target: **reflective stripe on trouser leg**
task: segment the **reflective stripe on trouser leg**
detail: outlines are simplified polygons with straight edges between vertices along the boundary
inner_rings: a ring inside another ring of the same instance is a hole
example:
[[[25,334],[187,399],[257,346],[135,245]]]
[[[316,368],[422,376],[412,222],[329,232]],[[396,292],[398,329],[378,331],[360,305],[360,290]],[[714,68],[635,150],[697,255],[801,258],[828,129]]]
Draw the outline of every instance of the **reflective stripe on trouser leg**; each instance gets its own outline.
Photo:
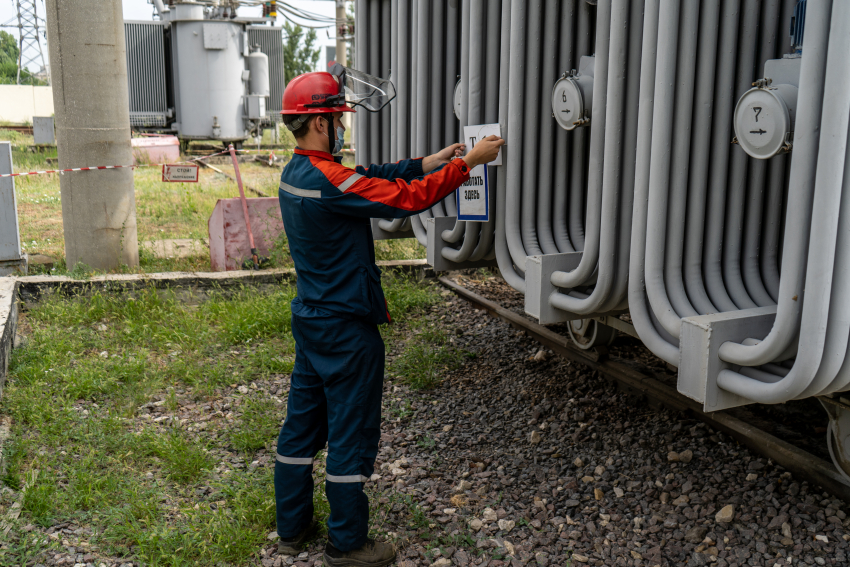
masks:
[[[276,456],[274,482],[275,487],[277,532],[283,540],[293,538],[308,526],[313,516],[313,458],[325,445],[327,438],[327,409],[322,380],[315,372],[304,353],[296,345],[296,359],[291,379],[287,410],[287,417],[279,436]]]
[[[329,538],[335,547],[343,552],[357,549],[364,544],[368,533],[369,505],[362,484],[373,473],[380,435],[380,415],[384,368],[384,347],[377,325],[333,317],[308,316],[293,313],[293,334],[298,344],[302,346],[312,370],[322,379],[327,403],[328,444],[326,492],[331,511],[328,521]],[[301,453],[286,452],[281,448],[279,455],[302,456]],[[293,418],[290,413],[287,423]]]
[[[339,476],[327,474],[326,479],[327,482],[338,483],[366,483],[369,479],[368,477],[361,475],[355,475]]]

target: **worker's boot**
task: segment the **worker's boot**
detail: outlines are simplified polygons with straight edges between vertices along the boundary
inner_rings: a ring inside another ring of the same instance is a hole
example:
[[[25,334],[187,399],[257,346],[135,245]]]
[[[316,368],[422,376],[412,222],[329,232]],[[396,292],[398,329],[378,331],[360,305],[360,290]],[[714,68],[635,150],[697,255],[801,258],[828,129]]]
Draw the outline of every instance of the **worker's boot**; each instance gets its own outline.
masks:
[[[293,538],[285,540],[281,539],[278,544],[278,553],[282,555],[288,555],[293,556],[299,554],[304,546],[315,534],[319,526],[318,522],[314,517],[308,525],[308,526]]]
[[[366,543],[359,549],[346,552],[339,551],[329,541],[326,546],[323,559],[326,567],[382,567],[387,566],[394,562],[396,558],[396,551],[393,545],[386,543],[377,542],[372,539],[367,539]]]

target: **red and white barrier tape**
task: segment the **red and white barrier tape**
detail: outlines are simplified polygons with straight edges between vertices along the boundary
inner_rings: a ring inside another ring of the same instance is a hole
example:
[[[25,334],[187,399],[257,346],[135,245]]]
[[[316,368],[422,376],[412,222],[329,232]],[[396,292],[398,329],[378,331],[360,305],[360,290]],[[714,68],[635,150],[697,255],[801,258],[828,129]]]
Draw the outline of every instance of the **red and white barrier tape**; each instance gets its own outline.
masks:
[[[166,165],[172,165],[191,164],[198,161],[230,153],[226,150],[213,154],[199,157],[184,161],[168,163],[146,164],[123,165],[101,166],[92,167],[70,168],[58,170],[51,170],[24,172],[5,174],[0,174],[0,178],[49,174],[83,171],[103,170],[127,168],[160,167]],[[251,150],[241,149],[236,152],[241,153],[255,152],[259,150]]]

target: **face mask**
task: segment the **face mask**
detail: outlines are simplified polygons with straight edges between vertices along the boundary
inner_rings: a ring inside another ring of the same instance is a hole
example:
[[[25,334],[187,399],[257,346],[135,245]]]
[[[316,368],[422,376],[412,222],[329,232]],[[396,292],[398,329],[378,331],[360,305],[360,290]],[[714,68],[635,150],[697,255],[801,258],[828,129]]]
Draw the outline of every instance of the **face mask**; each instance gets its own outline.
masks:
[[[343,148],[344,140],[344,135],[345,129],[342,127],[338,127],[336,131],[336,139],[332,154],[336,154],[340,153]]]
[[[335,144],[333,149],[332,154],[336,154],[340,153],[343,148],[344,140],[344,134],[345,130],[344,127],[338,127],[336,130],[336,137]]]

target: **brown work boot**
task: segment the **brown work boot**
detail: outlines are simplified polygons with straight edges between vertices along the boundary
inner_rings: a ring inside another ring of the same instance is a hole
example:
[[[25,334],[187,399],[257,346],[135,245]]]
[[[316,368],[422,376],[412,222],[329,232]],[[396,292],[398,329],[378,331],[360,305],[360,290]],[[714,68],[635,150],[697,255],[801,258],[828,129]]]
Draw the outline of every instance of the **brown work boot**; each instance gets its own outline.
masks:
[[[393,545],[386,543],[377,542],[372,539],[367,539],[366,543],[359,549],[346,552],[339,551],[329,541],[326,546],[323,558],[324,562],[327,567],[382,567],[387,566],[394,562],[396,558],[396,551]]]
[[[287,539],[281,539],[278,544],[278,554],[294,556],[299,554],[304,546],[315,534],[319,526],[317,521],[314,517],[306,528],[293,538]]]

